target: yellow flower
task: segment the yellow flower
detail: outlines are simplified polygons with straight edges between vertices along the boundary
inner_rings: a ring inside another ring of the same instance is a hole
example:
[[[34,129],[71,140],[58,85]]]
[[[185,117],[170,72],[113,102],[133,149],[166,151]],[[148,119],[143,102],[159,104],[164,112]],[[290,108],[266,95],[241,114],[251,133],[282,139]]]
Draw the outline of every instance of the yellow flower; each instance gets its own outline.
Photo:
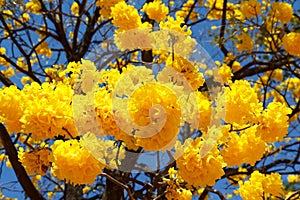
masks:
[[[79,14],[79,6],[77,2],[75,0],[72,4],[71,9],[71,13],[74,15],[78,16]]]
[[[134,6],[129,5],[122,1],[122,2],[117,3],[114,7],[111,8],[111,15],[113,19],[112,21],[113,25],[119,28],[120,30],[121,31],[133,29],[140,27],[142,25],[140,16],[139,15],[138,10],[134,8]]]
[[[295,183],[299,181],[300,180],[300,176],[298,175],[288,175],[287,179],[289,183]]]
[[[175,156],[181,156],[175,159],[178,166],[178,173],[187,183],[196,187],[200,186],[204,187],[208,185],[213,186],[216,180],[220,178],[224,173],[223,169],[224,163],[222,158],[223,157],[219,155],[219,151],[215,145],[206,155],[202,155],[201,152],[206,151],[205,148],[213,144],[207,144],[207,141],[203,141],[199,137],[195,139],[187,139],[183,145],[179,144],[176,145],[176,151]]]
[[[300,42],[300,33],[299,33],[292,32],[285,35],[282,40],[283,42],[283,46],[284,48],[289,54],[300,57],[300,49],[298,45]]]
[[[176,12],[176,18],[180,17],[185,18],[186,18],[189,13],[191,8],[194,3],[194,1],[192,0],[188,0],[187,2],[183,4],[182,9]],[[197,20],[199,14],[196,11],[195,13],[195,9],[192,9],[194,10],[190,13],[189,18],[190,19],[193,21]]]
[[[104,166],[102,163],[95,159],[93,155],[89,153],[89,152],[82,143],[81,141],[75,140],[61,141],[63,140],[58,140],[54,142],[51,148],[53,153],[52,168],[53,173],[58,179],[62,180],[66,179],[68,183],[69,182],[76,184],[92,184],[98,174],[100,174]]]
[[[289,118],[287,115],[291,113],[293,111],[285,105],[279,102],[273,102],[269,104],[267,108],[262,114],[259,121],[260,122],[260,126],[258,128],[258,134],[261,135],[262,139],[267,142],[274,142],[282,140],[284,137],[288,132],[289,122],[288,123]]]
[[[174,143],[177,138],[181,121],[181,117],[180,106],[179,102],[175,93],[171,88],[158,83],[149,84],[143,85],[137,88],[131,96],[129,100],[128,108],[131,116],[134,122],[139,126],[145,127],[143,131],[136,130],[135,135],[137,139],[137,143],[145,149],[151,151],[155,150],[159,150],[170,149]]]
[[[245,33],[242,33],[244,34],[238,36],[237,39],[238,37],[238,44],[236,46],[237,50],[240,51],[252,51],[253,49],[253,44],[254,44],[252,39],[249,34]]]
[[[172,17],[171,16],[167,16],[167,20],[165,21],[161,21],[159,25],[160,27],[165,29],[175,31],[184,34],[188,36],[190,36],[192,32],[191,33],[190,27],[185,26],[187,25],[182,26],[180,25],[184,23],[184,18],[180,17],[176,18],[176,20]]]
[[[41,5],[39,1],[40,0],[32,0],[27,3],[26,4],[26,9],[30,12],[31,12],[35,14],[40,14],[41,12]]]
[[[95,4],[101,8],[100,11],[100,15],[107,19],[111,17],[112,6],[113,8],[117,3],[122,2],[124,2],[124,0],[97,0]]]
[[[277,19],[284,24],[290,22],[291,19],[293,15],[293,11],[292,7],[289,3],[283,2],[273,2],[272,4],[270,16],[272,17],[273,16]]]
[[[32,133],[32,137],[38,140],[46,138],[52,138],[60,134],[65,136],[70,137],[70,135],[75,136],[77,133],[74,122],[73,117],[73,113],[71,104],[73,92],[71,86],[62,83],[54,84],[44,83],[40,85],[34,82],[30,85],[25,85],[22,91],[22,104],[23,115],[19,121],[22,123],[22,131],[25,133]],[[20,102],[19,105],[20,108]]]
[[[52,52],[50,48],[48,47],[48,43],[44,41],[45,42],[43,42],[36,47],[36,53],[39,54],[43,54],[47,56],[47,57],[51,57],[52,56]]]
[[[6,127],[9,133],[18,132],[22,131],[21,130],[22,124],[19,120],[20,120],[23,114],[23,110],[22,103],[24,102],[21,91],[15,86],[11,86],[0,90],[0,103],[1,101],[0,108],[1,122],[6,124]]]
[[[241,164],[248,163],[253,166],[255,163],[257,161],[262,157],[265,151],[265,147],[266,145],[264,141],[259,137],[257,137],[256,132],[257,127],[255,126],[254,126],[240,132],[240,135],[238,135],[234,132],[229,133],[229,138],[223,149],[221,150],[221,154],[223,157],[225,162],[230,166],[243,165]],[[253,152],[250,155],[249,152]]]
[[[232,68],[235,72],[241,69],[242,67],[240,63],[236,61],[234,61],[232,65]]]
[[[5,77],[9,78],[15,75],[15,72],[13,68],[11,67],[8,68],[4,70],[1,70],[1,71]]]
[[[182,200],[188,200],[192,199],[192,193],[189,189],[185,189],[179,185],[185,181],[178,175],[178,171],[173,168],[175,167],[170,167],[172,168],[169,168],[168,172],[170,179],[164,178],[164,179],[168,184],[167,189],[166,198],[171,200],[175,199]]]
[[[263,109],[262,104],[259,102],[258,97],[254,89],[251,87],[249,82],[245,80],[238,80],[231,84],[224,89],[224,93],[218,94],[217,105],[217,111],[220,115],[227,123],[240,125],[244,125],[250,123],[255,123],[258,121],[258,117]]]
[[[260,2],[259,2],[256,0],[250,0],[248,1],[243,1],[241,4],[241,10],[243,14],[247,19],[251,19],[252,17],[256,17],[260,15],[261,15],[261,6]]]
[[[30,19],[30,15],[27,13],[23,13],[21,16],[22,23],[23,22],[28,22]]]
[[[21,150],[18,155],[20,161],[24,167],[26,171],[29,175],[35,175],[35,174],[44,176],[50,167],[50,151],[47,149],[36,149],[32,152],[23,152],[25,151]]]
[[[198,129],[203,131],[207,131],[211,121],[212,110],[212,106],[210,100],[204,95],[201,92],[197,91],[195,92],[197,99],[198,103],[198,107],[200,116]]]
[[[216,78],[219,74],[220,75],[224,83],[229,82],[227,81],[231,80],[231,78],[233,75],[231,71],[231,69],[228,65],[224,64],[219,68],[218,69],[214,69],[214,74],[215,72],[217,74]]]
[[[165,20],[169,12],[168,7],[164,6],[166,5],[162,3],[161,0],[154,0],[153,2],[147,3],[143,5],[142,11],[146,12],[150,19],[156,20],[154,21],[159,22]]]
[[[261,199],[262,198],[267,199],[272,196],[280,196],[280,193],[282,193],[283,185],[280,174],[276,173],[273,173],[265,175],[257,171],[254,171],[251,175],[248,181],[247,181],[243,183],[241,182],[239,183],[240,187],[238,191],[242,198],[245,200]]]
[[[209,7],[210,9],[210,11],[208,17],[209,20],[217,19],[221,19],[222,17],[223,1],[224,0],[208,0],[207,2],[206,0],[205,6]]]
[[[169,56],[166,61],[166,66],[169,67],[173,68],[184,76],[188,82],[195,91],[201,86],[203,85],[205,81],[204,78],[203,74],[200,72],[199,71],[198,66],[195,65],[190,62],[186,59],[185,59],[180,56],[175,56],[173,61],[173,57],[171,56]]]

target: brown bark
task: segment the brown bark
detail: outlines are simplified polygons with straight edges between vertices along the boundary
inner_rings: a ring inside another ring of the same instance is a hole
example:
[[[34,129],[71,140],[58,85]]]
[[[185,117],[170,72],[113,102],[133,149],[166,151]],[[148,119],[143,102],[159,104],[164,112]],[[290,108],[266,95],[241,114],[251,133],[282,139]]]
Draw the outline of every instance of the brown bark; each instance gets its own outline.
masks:
[[[24,168],[21,164],[18,159],[18,155],[17,151],[14,146],[14,145],[11,140],[11,138],[9,134],[3,124],[0,124],[0,137],[7,154],[10,162],[13,168],[19,182],[23,188],[26,194],[30,199],[35,200],[41,200],[45,199],[43,197],[35,187],[28,176]]]

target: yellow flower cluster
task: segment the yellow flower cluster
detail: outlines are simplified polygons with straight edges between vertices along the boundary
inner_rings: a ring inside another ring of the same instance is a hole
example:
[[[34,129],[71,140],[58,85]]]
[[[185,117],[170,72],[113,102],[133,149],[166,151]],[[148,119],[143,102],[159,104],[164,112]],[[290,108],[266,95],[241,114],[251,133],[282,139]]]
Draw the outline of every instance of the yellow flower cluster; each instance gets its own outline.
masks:
[[[51,147],[53,154],[52,167],[52,171],[54,175],[58,177],[58,179],[62,180],[66,179],[66,181],[75,184],[92,184],[98,174],[100,174],[105,166],[100,162],[91,154],[90,154],[81,141],[75,140],[61,141],[63,140],[56,140],[54,144]]]
[[[73,88],[76,81],[78,80],[79,76],[80,69],[84,69],[84,71],[86,71],[91,68],[95,68],[94,63],[88,60],[81,59],[81,61],[75,62],[76,61],[72,62],[68,63],[68,64],[65,70],[63,70],[64,68],[64,66],[58,65],[54,66],[48,70],[47,71],[45,70],[48,76],[49,75],[52,79],[52,81],[57,82],[61,82],[67,85],[69,85]]]
[[[300,49],[298,45],[300,42],[300,33],[292,32],[290,32],[284,36],[282,40],[283,42],[283,46],[284,48],[289,54],[300,57]]]
[[[289,115],[292,111],[290,108],[286,107],[286,105],[279,102],[271,102],[268,106],[266,110],[264,110],[259,120],[260,125],[258,128],[258,133],[264,141],[269,142],[273,142],[282,140],[287,133],[288,133],[289,121],[288,113]]]
[[[17,132],[21,132],[20,131],[22,127],[22,123],[18,120],[20,120],[23,114],[23,110],[20,104],[23,102],[23,99],[21,91],[15,86],[9,86],[11,87],[7,87],[0,90],[0,103],[1,101],[0,108],[0,115],[1,123],[5,123],[7,129],[9,133]]]
[[[299,182],[300,178],[300,176],[298,175],[288,175],[287,179],[289,183],[294,183]]]
[[[41,5],[39,1],[40,0],[33,0],[29,1],[27,4],[26,2],[26,6],[25,6],[28,11],[33,13],[36,14],[40,14],[41,10]]]
[[[279,82],[280,82],[284,79],[283,70],[281,69],[276,69],[273,71],[269,71],[265,73],[265,77],[266,75],[269,79],[269,77],[278,81]]]
[[[161,29],[162,28],[168,30],[170,30],[178,32],[184,34],[188,36],[190,36],[192,32],[191,33],[190,27],[185,26],[187,25],[182,26],[180,25],[184,24],[184,18],[180,17],[176,17],[176,21],[173,17],[170,16],[167,16],[167,20],[165,21],[161,21],[159,25]]]
[[[114,114],[115,116],[115,111],[113,111],[112,100],[112,92],[114,91],[116,84],[121,77],[123,77],[126,71],[135,67],[133,66],[127,66],[127,70],[125,67],[122,68],[122,74],[120,74],[119,70],[115,68],[108,70],[102,70],[100,73],[100,78],[99,83],[105,85],[104,87],[98,88],[95,94],[94,101],[96,112],[97,118],[104,134],[108,134],[115,137],[116,140],[120,140],[125,141],[126,145],[129,149],[137,149],[135,138],[130,135],[124,132],[118,125],[115,119]],[[127,81],[125,87],[121,89],[123,90],[130,85]],[[125,101],[127,99],[121,99],[121,101]]]
[[[238,36],[237,35],[238,43],[236,45],[237,51],[252,51],[253,49],[253,44],[254,44],[252,39],[249,34],[245,33],[242,34]]]
[[[0,0],[0,7],[2,7],[6,2],[6,0]]]
[[[207,0],[205,4],[205,6],[210,8],[207,18],[210,20],[218,20],[222,19],[222,12],[224,0]],[[243,20],[244,16],[241,13],[232,2],[227,2],[226,18],[230,19],[233,17],[238,19]]]
[[[250,0],[248,1],[244,1],[240,4],[241,8],[241,10],[244,16],[248,19],[250,19],[254,17],[254,18],[259,16],[260,14],[261,16],[261,6],[260,2],[259,2],[256,0]]]
[[[168,184],[166,196],[167,199],[170,200],[176,199],[177,200],[188,200],[192,199],[192,192],[189,190],[181,187],[180,184],[184,182],[184,180],[180,177],[178,176],[178,172],[173,167],[169,169],[168,172],[170,179],[164,179],[166,180]]]
[[[176,18],[182,17],[180,18],[186,18],[188,14],[189,13],[191,8],[194,3],[194,1],[192,0],[188,0],[187,2],[183,4],[182,9],[176,12]],[[197,20],[199,14],[198,13],[194,11],[194,8],[189,17],[189,19],[191,19],[193,21]]]
[[[217,100],[217,108],[218,112],[224,119],[228,123],[238,125],[242,125],[250,123],[248,122],[256,123],[260,114],[263,109],[262,105],[258,99],[257,94],[248,81],[244,80],[238,80],[233,83],[229,84],[229,87],[224,88],[224,93],[220,93]]]
[[[208,19],[212,20],[215,19],[221,19],[222,17],[223,1],[224,0],[208,0],[207,2],[206,0],[205,6],[209,7],[211,10],[209,12]]]
[[[147,14],[149,18],[154,20],[159,23],[160,22],[165,20],[169,12],[169,10],[161,0],[154,0],[153,2],[147,3],[143,6],[142,11],[143,11]]]
[[[27,133],[32,133],[32,137],[38,140],[46,138],[52,138],[58,135],[64,135],[69,136],[68,134],[74,136],[77,134],[76,129],[74,124],[72,108],[70,103],[72,99],[73,91],[70,86],[61,83],[55,84],[43,83],[41,86],[34,82],[30,85],[26,85],[22,91],[23,95],[23,115],[20,121],[22,124],[22,132]]]
[[[234,70],[235,72],[240,70],[242,68],[241,63],[237,62],[239,61],[234,61],[232,65],[233,72]]]
[[[230,80],[231,80],[231,78],[233,75],[231,69],[228,65],[224,64],[222,66],[217,69],[213,69],[215,70],[214,73],[215,74],[216,72],[216,76],[215,77],[221,76],[223,82],[226,83]],[[217,81],[219,80],[214,80]]]
[[[264,141],[259,137],[257,137],[256,132],[256,126],[253,126],[243,131],[242,130],[238,136],[238,134],[234,132],[230,132],[229,135],[230,139],[229,140],[221,151],[221,155],[222,155],[225,162],[230,166],[242,165],[244,163],[248,163],[253,166],[255,163],[257,161],[262,157],[265,151],[265,147],[266,145]],[[250,154],[248,153],[251,152]]]
[[[78,16],[79,14],[79,6],[77,2],[75,1],[74,1],[71,6],[71,13],[74,15]]]
[[[48,47],[48,43],[44,41],[45,42],[43,42],[36,47],[36,53],[39,54],[43,54],[47,56],[47,57],[51,57],[52,56],[52,52],[50,48]]]
[[[0,56],[0,65],[7,66],[11,65],[5,60],[5,59]],[[4,47],[0,47],[0,55],[5,55],[6,53],[6,49]]]
[[[195,92],[196,96],[198,102],[197,102],[200,116],[198,129],[203,131],[207,131],[211,121],[212,108],[211,101],[205,95],[198,91]]]
[[[23,13],[21,16],[21,21],[24,22],[28,22],[30,19],[30,15],[27,13]]]
[[[137,8],[136,10],[134,6],[129,5],[122,1],[122,2],[117,3],[114,7],[111,8],[111,17],[113,18],[112,22],[114,26],[118,27],[120,29],[116,32],[119,33],[128,30],[132,29],[141,28],[151,27],[152,26],[148,23],[143,23],[141,22],[141,18],[139,14]]]
[[[296,100],[299,99],[300,95],[300,78],[294,77],[295,78],[290,78],[286,79],[285,83],[284,84],[288,86],[288,90],[292,92],[293,99],[294,97]]]
[[[124,146],[119,147],[115,145],[115,141],[109,140],[103,140],[96,137],[96,135],[90,132],[86,132],[88,133],[84,134],[81,141],[84,146],[88,151],[91,154],[103,165],[108,169],[117,169],[119,164],[120,166],[121,164],[121,160],[125,159],[125,151]]]
[[[23,148],[22,150],[21,148],[18,154],[18,156],[20,161],[24,167],[26,171],[29,175],[40,175],[44,176],[50,167],[50,152],[48,149],[44,148],[42,149],[36,149],[32,152],[24,152]]]
[[[187,80],[194,90],[196,90],[201,86],[204,84],[204,77],[202,73],[200,72],[199,71],[198,66],[194,65],[186,59],[185,59],[180,56],[175,55],[173,61],[173,56],[169,56],[166,61],[166,65],[167,67],[171,67],[182,74]]]
[[[290,22],[290,19],[291,21],[293,15],[293,11],[292,7],[289,3],[283,2],[273,2],[271,8],[271,12],[270,16],[273,16],[278,20],[284,24]]]
[[[130,135],[121,130],[116,121],[114,117],[114,114],[112,106],[112,93],[104,88],[99,88],[95,95],[95,99],[94,99],[97,118],[98,121],[101,127],[104,134],[108,134],[115,137],[115,140],[121,140],[125,142],[127,148],[132,149],[137,149],[136,142],[133,136]]]
[[[1,71],[5,77],[9,78],[15,75],[15,72],[13,68],[11,67],[8,68],[4,70],[1,70]]]
[[[111,15],[112,7],[113,7],[120,2],[124,2],[124,0],[97,0],[95,4],[101,8],[100,11],[100,15],[107,19],[111,17]]]
[[[245,200],[262,199],[267,199],[271,197],[272,196],[278,196],[282,193],[283,185],[280,174],[276,173],[273,173],[265,175],[257,171],[254,171],[248,181],[244,182],[245,183],[240,182],[239,184],[240,186],[239,191],[238,189],[240,196]]]
[[[207,154],[203,156],[201,152],[206,151],[205,149],[213,144],[206,144],[206,141],[202,141],[202,139],[198,137],[199,138],[193,139],[190,138],[186,140],[183,145],[176,143],[176,151],[175,156],[179,154],[179,157],[175,159],[178,166],[178,173],[187,183],[196,187],[200,186],[204,187],[208,185],[213,186],[216,180],[220,178],[224,174],[223,167],[226,167],[222,157],[219,153],[219,151],[215,145]]]
[[[176,95],[171,89],[165,86],[158,83],[153,83],[138,87],[134,92],[130,98],[128,108],[131,115],[135,123],[139,126],[150,126],[142,132],[140,131],[136,131],[135,136],[137,139],[137,143],[145,149],[151,151],[164,149],[173,144],[177,138],[177,134],[179,130],[181,119],[180,105]],[[157,127],[162,127],[161,130],[156,130]],[[161,123],[165,120],[164,124]]]
[[[6,124],[7,128],[10,133],[15,132],[32,133],[32,138],[39,140],[47,138],[52,138],[60,134],[68,136],[68,133],[76,136],[76,131],[73,120],[71,103],[73,91],[70,86],[61,83],[55,84],[44,83],[40,85],[34,82],[30,85],[25,85],[22,91],[16,88],[16,86],[12,86],[5,88],[0,91],[1,107],[0,106],[1,116],[1,121]]]

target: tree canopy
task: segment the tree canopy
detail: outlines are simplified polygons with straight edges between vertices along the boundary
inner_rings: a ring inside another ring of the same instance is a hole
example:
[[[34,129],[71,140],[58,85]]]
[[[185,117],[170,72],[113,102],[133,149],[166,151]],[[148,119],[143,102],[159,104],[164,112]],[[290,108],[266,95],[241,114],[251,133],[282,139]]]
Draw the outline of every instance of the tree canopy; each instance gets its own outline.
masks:
[[[10,197],[37,199],[105,199],[109,200],[130,199],[235,199],[254,200],[263,199],[295,200],[300,198],[300,117],[300,1],[250,0],[184,0],[180,1],[160,0],[77,0],[73,1],[51,0],[12,1],[0,0],[0,154],[1,170],[13,170],[23,191],[14,191],[8,187],[12,180],[0,180],[0,199],[11,199]]]

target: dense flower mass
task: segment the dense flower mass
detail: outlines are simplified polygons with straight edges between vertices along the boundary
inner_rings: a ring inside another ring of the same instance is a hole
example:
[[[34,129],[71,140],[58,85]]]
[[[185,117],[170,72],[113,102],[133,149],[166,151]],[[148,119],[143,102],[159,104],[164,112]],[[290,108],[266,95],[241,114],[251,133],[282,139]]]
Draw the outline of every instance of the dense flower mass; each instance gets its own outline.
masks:
[[[52,138],[58,135],[65,135],[68,137],[77,135],[73,119],[73,115],[72,108],[70,104],[72,97],[73,91],[70,86],[61,83],[55,84],[43,83],[41,86],[36,83],[32,83],[31,85],[25,85],[24,89],[22,90],[24,103],[23,108],[23,115],[20,120],[22,124],[22,131],[26,133],[31,133],[34,138],[38,140],[46,138]]]
[[[178,144],[176,148],[176,153],[180,155],[176,162],[178,166],[178,173],[187,183],[196,187],[201,186],[206,187],[204,186],[210,185],[208,186],[214,185],[215,181],[221,177],[224,173],[223,168],[225,164],[222,157],[219,152],[216,146],[211,149],[207,155],[202,155],[202,153],[208,144],[204,143],[206,142],[199,137],[193,140],[188,138],[183,145]]]
[[[237,37],[238,38],[238,42],[239,42],[236,46],[237,50],[240,51],[249,51],[253,50],[253,44],[254,44],[252,39],[249,34],[245,33],[242,34]]]
[[[272,2],[271,12],[271,16],[273,16],[277,19],[284,24],[289,22],[292,18],[293,14],[292,5],[288,4],[290,3],[282,2],[274,2],[273,4]]]
[[[76,184],[84,184],[93,183],[97,175],[101,173],[102,169],[104,168],[104,164],[100,162],[91,154],[90,154],[81,141],[75,140],[61,141],[63,140],[57,140],[51,147],[53,154],[53,158],[52,163],[53,161],[52,171],[55,176],[62,180],[65,179],[69,182]]]
[[[174,59],[170,56],[166,61],[166,66],[174,68],[174,69],[182,74],[187,80],[194,90],[196,90],[201,86],[202,86],[205,80],[203,74],[199,72],[198,66],[194,65],[187,60],[179,56],[175,56]]]
[[[287,115],[291,113],[291,109],[287,107],[283,104],[279,102],[273,102],[268,105],[267,109],[263,112],[259,120],[261,125],[258,128],[258,134],[261,135],[262,139],[265,141],[270,142],[281,141],[288,132],[289,123],[288,121],[289,119]]]
[[[165,20],[167,16],[169,11],[168,7],[165,6],[161,1],[162,0],[155,0],[152,2],[146,3],[143,7],[143,9],[142,10],[146,12],[150,19],[152,19],[158,22]]]
[[[168,184],[166,198],[171,200],[173,199],[184,200],[188,200],[192,199],[192,192],[189,190],[181,187],[180,184],[181,184],[185,181],[178,175],[178,171],[176,170],[173,167],[168,170],[168,173],[170,177],[170,179],[166,179],[166,180]]]
[[[22,129],[22,123],[18,120],[20,120],[23,114],[23,111],[21,105],[20,105],[23,100],[21,95],[21,91],[15,86],[10,86],[12,87],[8,87],[1,89],[0,94],[0,99],[1,103],[0,106],[1,118],[1,123],[5,123],[8,131],[9,133],[18,132]],[[10,112],[13,110],[15,112]]]
[[[247,1],[243,1],[241,4],[241,10],[244,16],[248,19],[250,19],[254,17],[258,17],[261,13],[261,6],[260,2],[259,2],[256,0],[251,0]]]
[[[229,133],[229,140],[225,145],[221,152],[221,154],[223,157],[225,162],[230,166],[242,165],[244,163],[249,163],[250,165],[254,165],[256,161],[258,161],[263,155],[264,154],[266,145],[264,141],[259,137],[257,137],[256,132],[256,125],[245,130],[240,132],[240,135],[238,135],[234,132]],[[248,153],[251,152],[251,154]]]
[[[37,0],[32,0],[27,3],[26,4],[26,9],[28,9],[28,11],[33,13],[36,14],[40,14],[41,9],[41,5],[39,1]]]
[[[111,16],[113,19],[112,21],[113,25],[119,28],[119,31],[117,32],[120,32],[132,29],[147,27],[152,27],[148,24],[150,23],[142,23],[139,15],[138,10],[135,9],[135,7],[127,4],[123,1],[122,1],[118,3],[111,8]]]
[[[76,194],[68,190],[78,190],[83,199],[93,198],[114,199],[169,199],[190,200],[196,197],[200,199],[218,199],[269,200],[281,199],[292,200],[300,199],[299,186],[299,164],[300,62],[300,16],[297,2],[272,0],[204,0],[168,1],[164,0],[128,1],[122,0],[68,1],[38,0],[16,1],[0,0],[0,161],[0,165],[15,171],[27,197],[33,199],[32,195],[36,188],[45,199],[65,199]],[[0,199],[6,199],[5,184],[0,182]]]
[[[199,14],[193,10],[194,11],[189,11],[191,10],[194,3],[194,1],[192,0],[188,0],[187,2],[183,4],[182,8],[183,9],[176,12],[176,17],[180,17],[185,18],[189,15],[189,18],[193,21],[197,20],[197,18]]]
[[[26,172],[30,175],[34,175],[35,174],[44,176],[50,167],[50,161],[51,157],[50,156],[50,152],[48,149],[44,148],[45,149],[36,149],[32,152],[24,152],[23,148],[22,151],[21,149],[18,156],[20,161],[25,168]]]
[[[118,3],[123,1],[125,0],[97,0],[95,4],[101,8],[100,11],[100,15],[108,19],[109,18],[111,17],[111,12],[113,7]]]
[[[257,171],[254,171],[251,175],[248,181],[244,182],[245,183],[240,182],[239,184],[240,186],[239,193],[244,200],[249,200],[265,198],[266,199],[272,196],[274,197],[279,196],[282,192],[283,187],[283,183],[281,179],[281,177],[278,173],[274,173],[265,175]]]
[[[129,111],[132,118],[135,123],[139,126],[149,126],[143,130],[145,131],[136,131],[135,135],[137,139],[138,144],[146,149],[151,151],[156,150],[161,150],[174,143],[178,133],[181,120],[180,107],[176,94],[167,87],[159,84],[148,84],[137,88],[132,95],[129,101]]]
[[[224,93],[219,95],[217,102],[217,107],[218,111],[222,116],[227,123],[242,125],[248,124],[250,122],[254,123],[258,121],[258,118],[262,110],[262,105],[259,101],[255,90],[251,87],[249,82],[240,80],[241,81],[236,81],[224,89]]]
[[[290,54],[296,56],[300,57],[300,49],[299,49],[297,44],[299,44],[300,40],[300,33],[292,32],[287,34],[283,37],[283,46],[286,51]]]

